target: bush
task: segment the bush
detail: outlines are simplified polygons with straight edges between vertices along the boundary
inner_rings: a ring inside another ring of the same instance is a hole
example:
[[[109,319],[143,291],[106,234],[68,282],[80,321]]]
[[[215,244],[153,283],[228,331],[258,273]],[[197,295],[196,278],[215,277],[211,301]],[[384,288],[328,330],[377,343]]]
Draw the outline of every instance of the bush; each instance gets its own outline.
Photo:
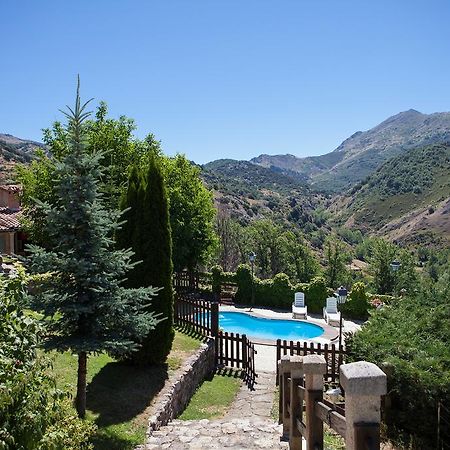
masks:
[[[0,370],[1,389],[0,394],[0,449],[38,449],[42,450],[59,449],[91,449],[89,438],[96,428],[91,423],[81,421],[68,412],[68,396],[62,392],[55,389],[55,381],[48,375],[50,366],[49,360],[36,352],[44,329],[37,320],[23,309],[24,294],[26,277],[22,269],[19,269],[19,276],[14,279],[0,280]]]
[[[250,267],[246,264],[240,264],[237,269],[235,278],[238,288],[235,299],[237,303],[246,304],[250,304],[251,300],[252,288],[252,282],[251,271]],[[254,281],[256,282],[256,276]]]
[[[274,307],[286,309],[290,309],[294,299],[294,293],[299,291],[305,293],[305,299],[309,312],[317,313],[321,312],[326,303],[326,299],[330,292],[323,277],[316,277],[309,283],[299,283],[295,286],[291,284],[288,275],[280,273],[271,279],[261,280],[254,276],[254,290],[255,304],[261,306]],[[236,303],[247,304],[251,304],[252,283],[250,267],[246,265],[240,265],[237,270],[235,278],[238,286],[238,290],[235,299]]]
[[[352,290],[350,292],[346,303],[341,305],[341,310],[345,316],[352,318],[361,319],[367,319],[370,306],[366,292],[366,288],[364,282],[357,282],[352,286]]]
[[[221,266],[220,265],[216,265],[211,268],[212,290],[213,294],[220,295],[221,290],[222,276],[223,270]]]
[[[290,283],[289,278],[286,274],[282,273],[276,275],[273,279],[269,279],[261,281],[259,279],[255,286],[255,304],[263,306],[270,306],[282,308],[290,308],[293,301],[294,291]]]
[[[448,301],[450,294],[449,275],[442,277],[442,282],[431,287],[424,286],[421,292],[414,296],[403,298],[374,312],[369,320],[361,330],[347,340],[347,345],[351,360],[368,360],[384,368],[388,375],[388,392],[390,393],[391,409],[386,418],[387,426],[387,435],[394,440],[403,437],[408,441],[414,441],[413,449],[435,448],[437,405],[439,400],[448,408],[450,404],[450,323],[450,305]]]
[[[308,308],[308,312],[317,313],[321,312],[326,303],[326,299],[329,294],[325,279],[322,277],[314,277],[304,290],[305,294],[305,301]]]

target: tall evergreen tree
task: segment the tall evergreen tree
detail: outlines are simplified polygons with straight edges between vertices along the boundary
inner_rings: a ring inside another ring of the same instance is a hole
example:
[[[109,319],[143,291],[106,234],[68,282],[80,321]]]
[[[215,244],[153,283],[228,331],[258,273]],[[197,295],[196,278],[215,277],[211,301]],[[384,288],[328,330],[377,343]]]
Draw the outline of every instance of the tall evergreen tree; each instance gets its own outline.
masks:
[[[119,232],[118,243],[125,247],[129,246],[134,250],[136,259],[143,261],[133,269],[128,281],[129,285],[135,287],[157,286],[162,288],[157,297],[152,303],[152,308],[164,316],[165,320],[159,323],[146,337],[141,348],[129,357],[135,363],[141,365],[164,362],[171,348],[174,335],[173,324],[172,257],[172,247],[168,200],[162,171],[159,161],[156,157],[150,157],[144,174],[134,167],[131,173],[128,189],[121,203],[122,208],[129,208],[127,214],[134,219],[128,222],[134,226],[132,230],[129,226]]]
[[[118,222],[119,214],[106,212],[99,189],[101,174],[100,162],[102,153],[89,154],[86,150],[84,121],[90,115],[85,110],[87,103],[81,106],[78,81],[75,109],[65,113],[68,119],[68,150],[66,155],[56,167],[57,178],[56,197],[52,205],[41,203],[39,207],[46,217],[46,225],[50,242],[49,250],[36,246],[30,246],[30,269],[35,272],[52,274],[48,281],[32,299],[35,308],[51,318],[49,322],[47,346],[61,351],[70,350],[78,355],[78,374],[76,404],[78,415],[84,418],[86,406],[86,380],[87,360],[89,353],[106,351],[114,355],[120,355],[138,349],[138,342],[160,321],[148,307],[151,297],[155,295],[155,290],[150,288],[128,289],[120,285],[126,274],[134,265],[131,261],[132,252],[128,250],[114,250],[112,237],[119,227]]]

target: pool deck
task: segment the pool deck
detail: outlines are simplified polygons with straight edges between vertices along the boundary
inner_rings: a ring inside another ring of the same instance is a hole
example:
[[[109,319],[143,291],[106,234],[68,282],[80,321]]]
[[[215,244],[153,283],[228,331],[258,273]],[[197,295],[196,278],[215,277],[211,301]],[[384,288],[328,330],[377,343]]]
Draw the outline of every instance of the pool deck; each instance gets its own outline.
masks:
[[[318,325],[324,329],[324,333],[320,337],[308,339],[304,339],[304,341],[326,344],[334,343],[338,345],[339,328],[329,326],[321,316],[320,314],[308,314],[308,320],[293,319],[291,311],[271,309],[260,307],[251,307],[242,305],[236,306],[220,305],[220,311],[227,312],[241,312],[262,318],[290,320],[294,322],[306,322]],[[274,372],[276,369],[276,341],[252,338],[251,340],[255,343],[257,354],[255,358],[256,370],[259,371]],[[354,332],[361,328],[361,323],[348,320],[343,320],[343,332]]]

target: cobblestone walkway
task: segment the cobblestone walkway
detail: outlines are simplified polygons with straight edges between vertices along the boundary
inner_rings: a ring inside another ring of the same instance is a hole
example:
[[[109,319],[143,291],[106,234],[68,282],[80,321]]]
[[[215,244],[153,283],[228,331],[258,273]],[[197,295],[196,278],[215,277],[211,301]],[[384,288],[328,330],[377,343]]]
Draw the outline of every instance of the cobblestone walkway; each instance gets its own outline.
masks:
[[[220,449],[225,448],[234,450],[269,449],[288,449],[288,443],[280,440],[282,431],[280,426],[271,418],[271,409],[274,401],[275,385],[275,374],[259,372],[254,391],[250,391],[244,384],[241,388],[234,402],[225,416],[219,420],[173,421],[148,437],[146,445],[140,448],[147,450],[159,449],[184,450]]]

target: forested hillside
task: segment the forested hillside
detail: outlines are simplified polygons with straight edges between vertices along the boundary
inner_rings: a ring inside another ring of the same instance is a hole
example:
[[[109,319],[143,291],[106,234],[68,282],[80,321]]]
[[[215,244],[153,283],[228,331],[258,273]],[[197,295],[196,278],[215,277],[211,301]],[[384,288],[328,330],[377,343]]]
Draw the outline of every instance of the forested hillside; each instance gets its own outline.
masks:
[[[450,142],[450,112],[436,113],[426,115],[412,109],[393,116],[371,129],[363,132],[359,131],[355,133],[347,139],[332,152],[319,156],[304,158],[297,158],[290,155],[263,155],[251,161],[264,166],[297,172],[303,177],[308,179],[315,190],[335,193],[344,191],[364,179],[390,158],[406,153],[412,149],[436,143]]]
[[[260,218],[273,218],[283,222],[287,221],[301,225],[309,223],[314,227],[314,222],[318,222],[317,214],[323,198],[312,191],[306,183],[282,173],[244,161],[228,160],[214,161],[203,166],[202,177],[214,194],[216,204],[219,208],[227,210],[231,216],[244,223]]]
[[[349,197],[345,198],[343,202],[337,201],[336,213],[346,219],[346,224],[368,231],[376,231],[389,235],[396,240],[410,240],[414,235],[417,239],[450,238],[449,204],[450,200],[450,144],[446,145],[435,145],[414,149],[402,155],[393,158],[380,167],[376,172],[354,187]]]

